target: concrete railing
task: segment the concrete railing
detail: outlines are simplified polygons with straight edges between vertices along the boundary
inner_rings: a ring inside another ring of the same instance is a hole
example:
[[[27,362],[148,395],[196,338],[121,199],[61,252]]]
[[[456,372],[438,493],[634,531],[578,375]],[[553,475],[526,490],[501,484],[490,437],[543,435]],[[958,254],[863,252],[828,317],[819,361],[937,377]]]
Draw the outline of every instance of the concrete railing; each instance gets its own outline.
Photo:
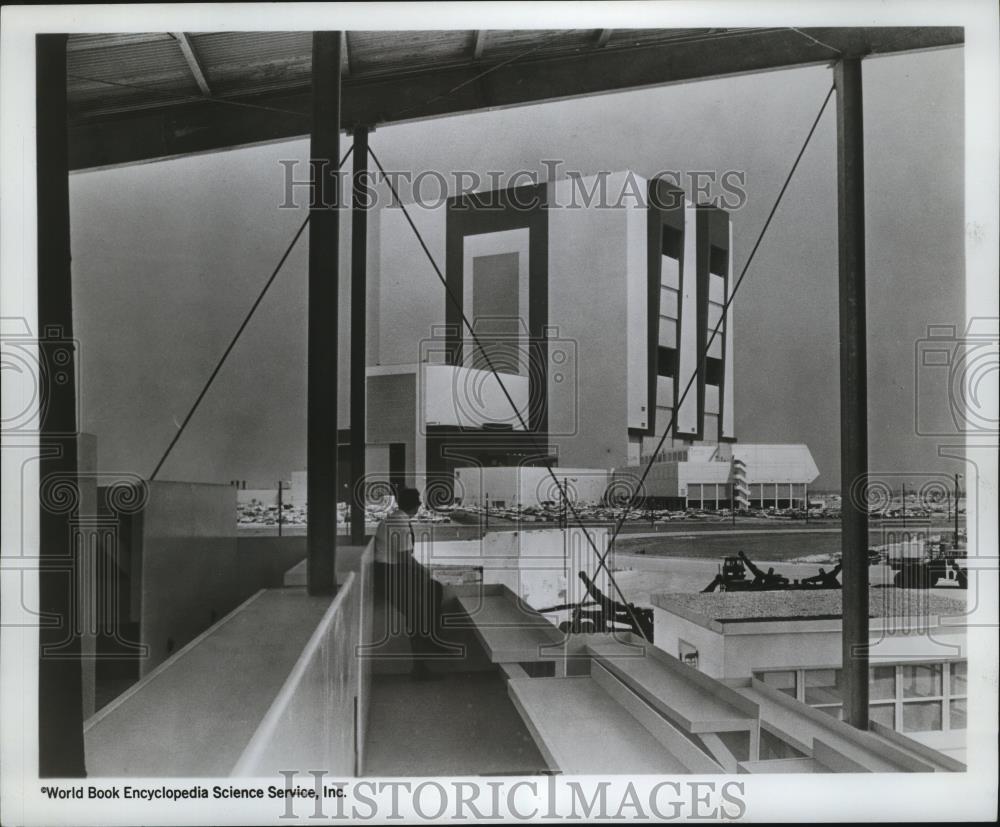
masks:
[[[371,546],[360,555],[355,571],[348,573],[332,602],[303,649],[297,661],[233,770],[233,776],[276,777],[281,769],[322,768],[334,776],[356,776],[361,772],[370,694],[370,662],[358,656],[359,647],[369,641],[372,625]]]
[[[277,770],[311,766],[349,777],[360,771],[368,712],[370,666],[356,652],[372,635],[371,550],[369,546],[340,548],[338,574],[341,585],[335,596],[309,596],[304,585],[262,589],[145,676],[85,724],[85,743],[88,774],[94,777],[216,777],[237,774],[281,778]]]

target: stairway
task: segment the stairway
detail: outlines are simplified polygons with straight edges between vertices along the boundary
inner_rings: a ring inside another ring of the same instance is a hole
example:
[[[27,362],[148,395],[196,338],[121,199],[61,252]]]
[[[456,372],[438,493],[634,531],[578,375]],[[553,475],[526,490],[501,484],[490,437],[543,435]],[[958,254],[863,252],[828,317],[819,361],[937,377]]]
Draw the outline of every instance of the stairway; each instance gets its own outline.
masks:
[[[748,509],[750,505],[750,491],[749,486],[746,480],[746,467],[743,461],[734,456],[731,461],[730,484],[732,489],[733,507],[738,510]]]
[[[480,586],[459,595],[458,600],[489,659],[507,676],[507,691],[551,772],[573,774],[901,772],[958,771],[962,765],[931,752],[901,735],[859,731],[754,679],[718,680],[703,673],[631,633],[563,634],[503,586]]]
[[[589,660],[590,676],[512,679],[507,686],[513,700],[553,771],[578,774],[621,773],[737,773],[739,762],[757,758],[759,726],[756,706],[728,687],[704,675],[632,635],[589,635],[582,651]]]

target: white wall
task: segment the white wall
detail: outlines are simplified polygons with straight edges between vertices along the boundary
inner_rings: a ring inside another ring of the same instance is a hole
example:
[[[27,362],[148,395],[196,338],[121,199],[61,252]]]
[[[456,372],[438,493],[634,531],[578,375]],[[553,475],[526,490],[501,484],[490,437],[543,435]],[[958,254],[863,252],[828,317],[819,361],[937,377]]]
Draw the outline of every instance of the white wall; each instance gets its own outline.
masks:
[[[564,205],[549,209],[549,323],[558,329],[561,347],[550,341],[548,386],[549,428],[561,464],[609,468],[623,461],[628,452],[629,384],[629,340],[633,332],[629,326],[629,318],[645,308],[639,295],[629,296],[629,275],[639,276],[634,254],[629,258],[628,208],[614,209],[581,206],[571,207],[574,183],[568,179],[553,183],[550,202]],[[625,177],[623,172],[608,177],[607,192],[616,193]],[[553,363],[555,352],[566,353],[567,363],[558,371]],[[583,182],[589,188],[595,184],[590,177]]]
[[[446,293],[400,209],[387,207],[379,211],[381,246],[379,256],[378,295],[378,348],[377,365],[414,364],[420,361],[421,341],[432,338],[435,326],[445,325]],[[433,208],[408,205],[406,209],[421,233],[432,255],[444,274],[445,265],[446,213],[444,206]]]
[[[548,221],[549,321],[548,404],[550,439],[563,465],[607,468],[622,464],[628,457],[628,427],[644,427],[648,397],[647,353],[646,230],[645,179],[622,171],[607,177],[607,191],[617,198],[630,177],[643,198],[628,196],[616,207],[583,206],[579,198],[573,207],[573,189],[581,185],[565,179],[550,184]],[[377,362],[380,366],[423,362],[420,343],[440,333],[445,321],[446,292],[426,260],[400,210],[388,208],[379,211],[379,274],[368,295],[378,308],[378,324],[370,335],[377,336]],[[434,257],[444,267],[447,211],[443,205],[433,208],[407,207]],[[434,408],[433,419],[445,423],[445,412]],[[595,178],[583,178],[582,187],[593,188]]]
[[[673,497],[681,496],[678,470],[679,462],[658,462],[651,465],[642,487],[641,496]],[[617,494],[627,493],[635,488],[643,474],[644,466],[634,465],[615,469],[615,475]]]
[[[654,624],[654,645],[674,657],[680,658],[680,640],[682,640],[698,649],[698,669],[707,675],[719,679],[726,677],[724,640],[722,636],[698,624],[653,606]]]
[[[581,527],[566,529],[551,529],[491,532],[481,539],[462,541],[429,541],[419,536],[414,556],[425,565],[482,566],[484,584],[503,584],[524,599],[527,604],[537,609],[582,599],[585,591],[577,572],[584,569],[592,577],[597,566],[596,557]],[[603,552],[608,541],[607,528],[587,527],[592,543]],[[604,593],[613,597],[604,569],[593,579]]]
[[[455,469],[455,495],[462,498],[463,505],[483,505],[487,494],[491,503],[503,502],[507,508],[518,503],[522,506],[538,506],[543,500],[561,502],[560,489],[564,490],[569,500],[575,503],[597,504],[601,502],[608,486],[609,472],[603,469],[553,467],[556,481],[545,467],[528,466],[524,467],[512,466],[508,467],[466,467]]]
[[[807,445],[801,444],[751,444],[735,443],[732,448],[734,457],[744,462],[746,466],[746,479],[748,483],[812,483],[820,473]]]
[[[514,430],[523,431],[521,420],[528,421],[528,377],[506,374],[502,375],[503,389],[492,372],[463,367],[427,364],[422,366],[420,389],[420,403],[423,407],[424,425],[449,425],[467,427],[480,427],[484,424],[509,424]],[[504,387],[522,415],[520,420],[504,393]]]

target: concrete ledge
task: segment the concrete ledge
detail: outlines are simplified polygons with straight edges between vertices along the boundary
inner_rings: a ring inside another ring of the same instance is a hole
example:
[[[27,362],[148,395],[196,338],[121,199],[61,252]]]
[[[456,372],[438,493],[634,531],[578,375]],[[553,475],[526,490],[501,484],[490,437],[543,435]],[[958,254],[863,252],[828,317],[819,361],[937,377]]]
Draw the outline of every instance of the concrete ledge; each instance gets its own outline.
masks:
[[[808,752],[832,769],[839,769],[830,764],[828,760],[815,754],[815,745],[821,742],[823,754],[834,753],[839,757],[836,763],[840,766],[856,765],[868,772],[932,772],[932,766],[866,732],[859,731],[821,711],[800,702],[756,679],[751,679],[749,687],[737,690],[759,705],[762,723],[775,735],[799,748],[805,744]],[[838,771],[856,771],[845,769]]]
[[[363,551],[371,545],[371,538],[368,543],[360,546],[352,545],[340,545],[337,550],[336,565],[336,574],[338,583],[343,583],[348,573],[360,570]],[[294,586],[299,586],[303,587],[307,585],[307,560],[305,558],[285,572],[282,584],[287,587]]]
[[[698,672],[652,646],[646,646],[646,655],[638,657],[619,643],[611,641],[604,644],[587,645],[587,650],[597,661],[661,714],[688,733],[749,731],[753,733],[757,726],[757,707],[741,697],[738,703],[734,700],[735,690]]]
[[[574,775],[687,773],[691,771],[593,679],[586,677],[568,678],[532,678],[508,681],[508,691],[551,769]]]
[[[769,774],[822,773],[829,772],[829,769],[812,758],[787,758],[783,759],[776,759],[738,762],[738,774]]]
[[[85,723],[84,733],[87,768],[92,777],[226,776],[230,773],[284,683],[314,629],[330,607],[331,597],[309,597],[303,589],[262,590],[159,666],[147,676]]]
[[[500,593],[490,594],[477,590],[474,594],[457,595],[458,603],[469,618],[469,623],[493,663],[517,663],[550,660],[560,658],[563,652],[552,649],[563,644],[565,636],[543,616],[524,604],[515,594],[500,586]]]
[[[887,741],[901,750],[911,754],[920,761],[930,763],[939,771],[962,772],[967,771],[967,766],[953,757],[934,749],[890,728],[873,721],[870,724],[870,732],[877,737]]]
[[[357,735],[359,714],[356,671],[359,665],[354,650],[359,642],[357,616],[360,606],[359,583],[356,573],[349,573],[304,647],[276,697],[253,734],[232,772],[236,776],[277,776],[280,770],[304,763],[311,767],[321,767],[336,775],[358,775]]]
[[[261,590],[150,673],[85,724],[86,761],[91,777],[219,777],[233,772],[275,774],[281,761],[306,757],[335,772],[353,776],[360,764],[367,714],[370,672],[355,654],[371,631],[370,571],[370,552],[358,547],[352,563],[357,571],[349,573],[335,596],[309,596],[303,586]]]

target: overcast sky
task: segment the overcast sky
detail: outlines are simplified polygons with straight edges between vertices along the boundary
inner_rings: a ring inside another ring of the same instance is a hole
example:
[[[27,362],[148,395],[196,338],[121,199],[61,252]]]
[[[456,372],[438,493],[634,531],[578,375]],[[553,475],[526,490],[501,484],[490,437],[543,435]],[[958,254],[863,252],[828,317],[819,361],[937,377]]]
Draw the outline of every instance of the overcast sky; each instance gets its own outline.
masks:
[[[303,216],[281,209],[282,159],[307,157],[307,142],[296,141],[71,176],[74,300],[81,359],[82,430],[98,435],[101,469],[149,474]],[[914,435],[915,345],[930,324],[962,325],[963,319],[963,50],[954,49],[864,61],[868,292],[870,465],[873,471],[922,475],[962,470],[937,456],[937,440]],[[371,137],[372,146],[390,169],[540,170],[541,159],[559,159],[583,173],[630,168],[645,176],[663,170],[745,170],[749,202],[733,216],[738,273],[832,80],[831,70],[810,67],[379,128]],[[806,442],[820,467],[819,487],[838,487],[839,461],[835,114],[832,101],[736,299],[736,424],[743,442]],[[305,465],[305,390],[306,244],[302,240],[163,470],[160,478],[268,485]]]

